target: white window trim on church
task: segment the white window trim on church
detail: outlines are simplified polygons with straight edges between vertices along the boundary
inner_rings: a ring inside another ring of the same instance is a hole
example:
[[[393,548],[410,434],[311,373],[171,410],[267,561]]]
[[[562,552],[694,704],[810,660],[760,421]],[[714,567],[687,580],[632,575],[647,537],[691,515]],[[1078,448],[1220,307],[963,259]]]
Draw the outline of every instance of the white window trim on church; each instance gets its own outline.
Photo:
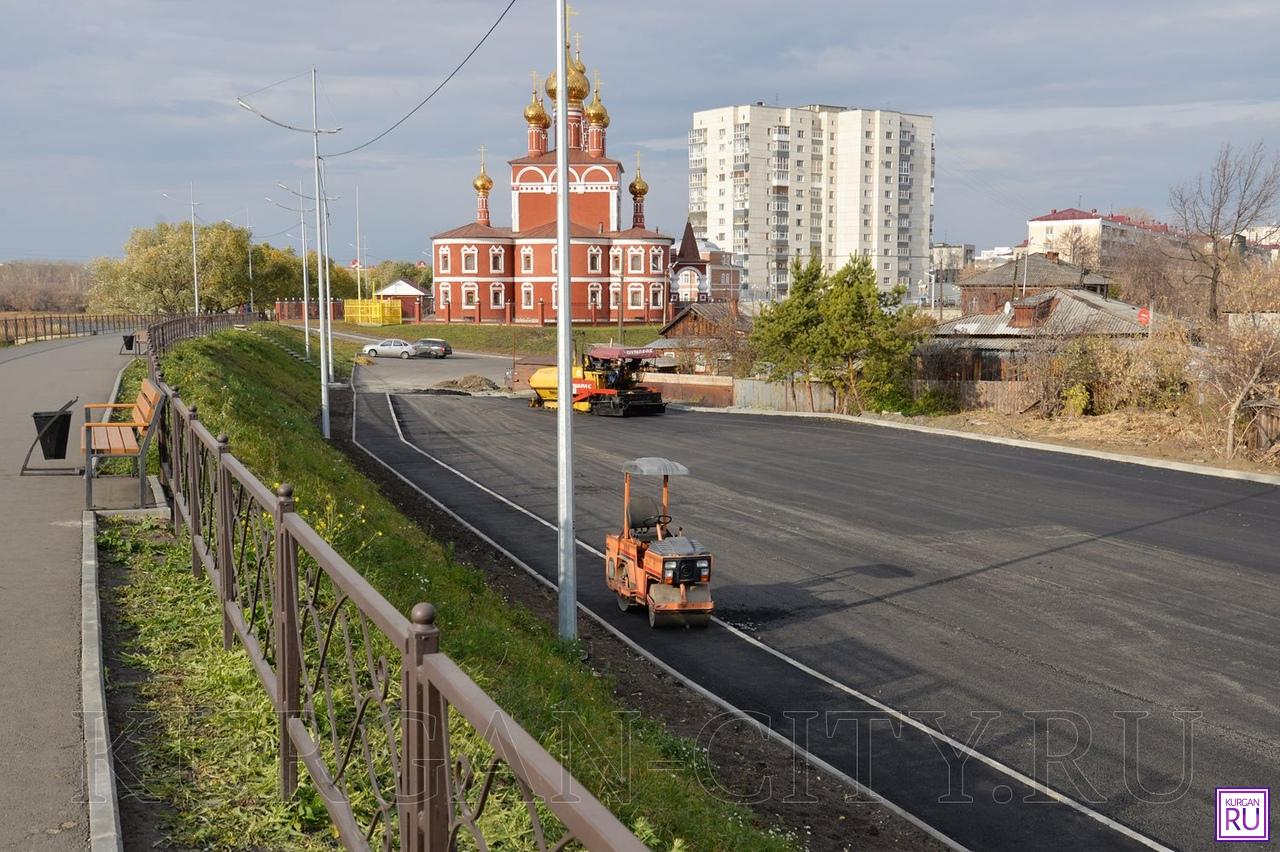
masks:
[[[553,285],[551,288],[551,305],[553,310],[558,310],[558,285]]]
[[[441,273],[450,273],[450,253],[448,248],[442,246],[439,251],[438,269],[437,271]]]
[[[555,275],[558,271],[558,247],[553,246],[551,250],[551,272]]]
[[[588,248],[588,274],[600,274],[602,267],[602,252],[599,246],[592,246]]]
[[[478,285],[472,282],[462,284],[462,307],[465,309],[475,309],[478,305]]]
[[[499,273],[503,272],[505,263],[505,249],[500,246],[492,246],[489,251],[490,259],[490,273]]]
[[[628,249],[628,272],[633,273],[643,273],[644,257],[643,249],[637,248]]]
[[[440,305],[447,305],[451,304],[451,285],[448,283],[440,283]]]
[[[663,284],[655,282],[650,287],[650,308],[661,309],[663,306]]]
[[[499,283],[495,283],[490,285],[490,307],[493,309],[501,309],[505,307],[505,288],[503,284]]]
[[[598,283],[591,283],[588,287],[588,307],[600,308],[603,306],[602,301],[602,286]]]
[[[521,249],[521,272],[525,274],[529,274],[533,272],[533,250],[531,246],[526,246]]]
[[[534,287],[532,283],[527,282],[522,285],[521,290],[522,308],[527,310],[534,308]]]
[[[474,273],[478,272],[478,264],[477,260],[478,254],[478,249],[473,245],[471,246],[465,246],[461,249],[462,265],[462,273]]]
[[[650,249],[650,272],[656,274],[661,273],[662,269],[662,258],[663,250],[655,247]]]
[[[622,270],[622,250],[619,246],[610,250],[610,274],[619,274]]]
[[[628,309],[635,310],[640,310],[644,308],[644,284],[635,283],[628,286]]]
[[[617,310],[619,305],[621,286],[619,283],[612,283],[609,288],[610,304],[610,310]]]

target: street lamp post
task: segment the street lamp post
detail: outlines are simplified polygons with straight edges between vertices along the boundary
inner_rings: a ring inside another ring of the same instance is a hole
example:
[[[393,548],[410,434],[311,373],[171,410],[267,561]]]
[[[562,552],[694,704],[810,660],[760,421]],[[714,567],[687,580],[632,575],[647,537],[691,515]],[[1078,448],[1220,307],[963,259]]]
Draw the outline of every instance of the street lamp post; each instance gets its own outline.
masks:
[[[280,204],[269,197],[265,197],[268,202],[287,211],[298,213],[300,218],[302,265],[303,314],[305,356],[310,360],[311,354],[309,311],[309,272],[307,252],[306,227],[306,212],[312,212],[302,205],[297,209]],[[297,193],[282,183],[276,184],[301,199],[307,198],[304,194],[301,180]]]
[[[190,204],[190,217],[192,240],[193,293],[194,297],[194,310],[196,315],[200,315],[200,300],[198,270],[197,240],[196,219],[193,182],[189,182]],[[175,200],[166,193],[160,193],[164,197],[171,200]]]
[[[321,133],[332,134],[339,132],[341,128],[323,129],[318,126],[317,86],[317,71],[311,68],[311,90],[312,124],[310,128],[300,127],[277,121],[258,111],[242,99],[236,99],[240,106],[273,124],[289,130],[311,134],[313,141],[313,165],[316,205],[316,225],[319,245],[318,266],[318,293],[321,310],[320,322],[321,334],[321,429],[325,440],[331,438],[330,421],[329,386],[333,376],[332,364],[331,319],[329,315],[330,295],[327,265],[327,235],[325,226],[325,200],[321,190],[321,162],[318,146],[318,140]]]

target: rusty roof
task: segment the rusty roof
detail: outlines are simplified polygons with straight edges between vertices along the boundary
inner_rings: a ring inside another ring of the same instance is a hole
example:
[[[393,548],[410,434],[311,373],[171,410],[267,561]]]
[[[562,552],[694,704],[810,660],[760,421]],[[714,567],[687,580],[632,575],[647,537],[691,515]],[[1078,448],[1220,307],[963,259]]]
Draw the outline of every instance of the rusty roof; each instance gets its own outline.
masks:
[[[1016,301],[1011,305],[1042,305],[1047,302],[1052,304],[1047,317],[1033,327],[1016,327],[1010,324],[1014,317],[1014,311],[965,316],[936,325],[933,334],[939,338],[966,338],[989,337],[1020,338],[1039,336],[1056,336],[1065,337],[1087,335],[1120,336],[1134,336],[1146,334],[1148,329],[1138,323],[1139,307],[1085,290],[1059,288]]]

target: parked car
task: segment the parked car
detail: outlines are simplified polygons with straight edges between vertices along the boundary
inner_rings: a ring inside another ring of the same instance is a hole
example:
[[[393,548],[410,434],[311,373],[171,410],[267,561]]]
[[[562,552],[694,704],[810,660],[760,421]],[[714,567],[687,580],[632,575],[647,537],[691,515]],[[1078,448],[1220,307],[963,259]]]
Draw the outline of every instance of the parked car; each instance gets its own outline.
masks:
[[[361,350],[370,357],[398,357],[402,359],[408,359],[415,356],[418,352],[415,346],[402,339],[387,339],[376,343],[369,344]]]
[[[437,358],[444,358],[452,354],[453,350],[448,342],[442,339],[428,338],[417,341],[415,345],[419,354]]]

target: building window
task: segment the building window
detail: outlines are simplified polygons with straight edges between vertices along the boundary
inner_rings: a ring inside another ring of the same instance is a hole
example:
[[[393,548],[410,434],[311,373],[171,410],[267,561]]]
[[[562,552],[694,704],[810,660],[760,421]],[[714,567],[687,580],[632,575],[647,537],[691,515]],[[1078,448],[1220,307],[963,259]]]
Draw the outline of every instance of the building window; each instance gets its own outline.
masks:
[[[620,288],[620,284],[616,283],[610,284],[609,293],[610,297],[609,306],[611,310],[617,310],[619,306]]]
[[[521,272],[524,274],[532,274],[534,266],[533,259],[533,248],[530,246],[526,246],[521,249]]]
[[[650,307],[656,309],[661,309],[663,306],[663,285],[660,283],[653,283],[650,287]]]
[[[644,306],[644,286],[641,284],[631,284],[628,289],[628,309],[641,310]]]
[[[450,273],[450,253],[448,247],[442,246],[439,251],[438,272],[443,273]]]
[[[440,305],[449,305],[451,302],[451,285],[448,283],[442,283],[440,286]]]
[[[558,247],[554,246],[551,249],[551,270],[552,274],[556,274],[558,270]]]
[[[662,272],[663,265],[662,256],[664,251],[660,248],[655,247],[650,249],[650,269],[651,273],[658,274]]]
[[[504,286],[500,283],[492,283],[490,293],[490,306],[494,309],[502,309],[505,304],[505,295]]]
[[[588,308],[602,308],[602,286],[598,283],[591,283],[588,287]],[[597,261],[599,256],[597,252]]]
[[[491,273],[503,273],[505,262],[505,251],[503,247],[497,246],[490,247],[490,269]]]
[[[588,272],[591,274],[597,274],[601,273],[602,267],[601,249],[597,246],[593,246],[588,249]]]
[[[643,265],[644,261],[643,250],[639,248],[631,248],[628,253],[628,272],[635,273],[643,273]]]
[[[527,310],[534,308],[534,284],[527,282],[522,284],[521,293],[521,300],[522,308]]]
[[[477,273],[477,256],[478,254],[476,246],[464,246],[462,249],[462,271],[465,273]]]
[[[553,284],[551,290],[551,297],[553,311],[554,310],[558,309],[558,285]]]
[[[478,303],[478,286],[474,283],[464,283],[462,293],[462,307],[465,309],[473,309],[477,307]]]

